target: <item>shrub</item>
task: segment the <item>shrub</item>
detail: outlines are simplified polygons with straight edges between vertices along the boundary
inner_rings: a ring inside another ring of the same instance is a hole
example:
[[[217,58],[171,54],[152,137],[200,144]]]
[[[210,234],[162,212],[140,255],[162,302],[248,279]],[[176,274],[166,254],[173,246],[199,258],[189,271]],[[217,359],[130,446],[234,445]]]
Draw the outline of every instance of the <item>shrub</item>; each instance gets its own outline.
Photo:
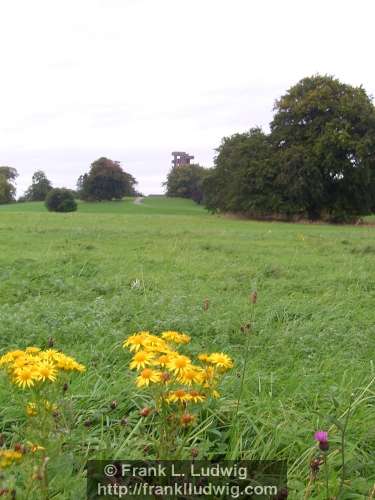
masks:
[[[56,188],[51,190],[48,194],[46,198],[45,205],[49,211],[60,212],[71,212],[77,210],[77,204],[71,191],[65,188]]]

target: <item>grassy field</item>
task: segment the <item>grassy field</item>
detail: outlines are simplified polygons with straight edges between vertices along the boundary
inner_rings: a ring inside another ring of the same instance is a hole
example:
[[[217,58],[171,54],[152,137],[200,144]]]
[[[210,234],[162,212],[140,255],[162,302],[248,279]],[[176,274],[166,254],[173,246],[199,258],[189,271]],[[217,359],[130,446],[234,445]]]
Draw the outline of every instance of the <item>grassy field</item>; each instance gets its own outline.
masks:
[[[345,439],[346,479],[344,498],[370,498],[370,491],[375,482],[375,309],[375,233],[372,227],[362,227],[266,223],[226,219],[207,214],[204,209],[188,201],[147,197],[140,206],[129,201],[92,204],[81,203],[76,214],[49,214],[39,202],[0,206],[0,346],[2,352],[33,345],[45,348],[51,336],[55,346],[87,366],[87,373],[73,377],[68,391],[72,396],[69,430],[64,439],[64,450],[50,465],[50,489],[58,499],[85,498],[84,466],[88,458],[154,458],[147,419],[140,421],[139,412],[148,400],[135,386],[128,368],[129,354],[122,349],[122,341],[132,332],[174,330],[191,334],[193,352],[220,351],[228,353],[236,363],[225,379],[221,398],[209,404],[204,426],[198,423],[183,446],[186,457],[194,447],[202,458],[288,459],[290,498],[303,499],[309,479],[309,464],[315,449],[313,431],[329,428],[331,445],[329,483],[332,494],[337,490],[341,475],[340,433],[334,422],[352,405]],[[0,428],[8,446],[23,438],[30,420],[4,380],[0,387]],[[236,429],[233,433],[233,421],[248,341],[250,350]],[[309,498],[326,498],[323,471],[312,486]],[[259,295],[256,305],[250,305],[249,294],[256,289]],[[242,330],[250,321],[251,333]]]

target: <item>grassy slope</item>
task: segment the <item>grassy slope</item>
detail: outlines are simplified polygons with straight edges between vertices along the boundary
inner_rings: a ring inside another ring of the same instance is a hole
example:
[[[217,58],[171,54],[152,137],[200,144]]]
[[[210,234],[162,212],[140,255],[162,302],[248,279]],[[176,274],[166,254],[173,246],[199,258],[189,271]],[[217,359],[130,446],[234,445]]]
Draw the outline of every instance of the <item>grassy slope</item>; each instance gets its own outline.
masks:
[[[125,414],[130,418],[129,431],[138,419],[135,408],[143,403],[136,399],[126,368],[127,356],[119,346],[126,335],[137,330],[177,329],[193,335],[196,350],[224,350],[234,357],[237,367],[229,377],[224,390],[223,416],[232,405],[239,383],[239,374],[243,359],[245,337],[239,327],[250,319],[249,293],[256,285],[259,295],[246,380],[244,404],[241,415],[243,434],[237,448],[247,458],[289,458],[293,487],[300,488],[308,475],[307,453],[312,444],[311,435],[315,427],[327,425],[314,411],[327,412],[327,396],[333,392],[346,408],[351,392],[359,393],[375,375],[373,362],[375,355],[374,271],[375,235],[373,228],[252,222],[220,219],[187,201],[152,198],[138,206],[125,202],[81,204],[76,214],[48,214],[40,204],[14,205],[0,208],[0,345],[3,350],[35,344],[43,346],[51,335],[57,346],[89,366],[87,375],[76,380],[78,416],[71,440],[76,449],[75,460],[80,461],[78,450],[97,447],[96,456],[111,456],[110,447],[117,448],[120,442],[118,422]],[[348,452],[360,447],[351,463],[355,473],[369,479],[374,477],[372,454],[375,447],[373,391],[371,400],[358,406],[350,424]],[[228,450],[224,430],[221,436],[209,431],[203,436],[207,454]],[[2,403],[0,417],[22,420],[15,405],[0,388]],[[126,453],[142,458],[143,439],[141,433]],[[81,423],[92,416],[98,423],[88,430]],[[107,409],[112,399],[120,401],[117,409],[111,412]],[[204,313],[201,301],[209,298],[210,308]],[[141,288],[131,288],[131,282],[140,280]]]

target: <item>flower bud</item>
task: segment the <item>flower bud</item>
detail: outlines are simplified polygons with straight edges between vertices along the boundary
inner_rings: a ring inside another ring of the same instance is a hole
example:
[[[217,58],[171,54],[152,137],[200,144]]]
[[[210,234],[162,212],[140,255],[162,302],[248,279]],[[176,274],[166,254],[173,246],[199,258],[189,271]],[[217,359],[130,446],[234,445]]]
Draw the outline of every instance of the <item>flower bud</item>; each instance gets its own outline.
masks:
[[[140,410],[139,414],[141,415],[139,416],[145,417],[149,416],[149,415],[151,412],[151,408],[149,407],[144,407],[144,408]]]

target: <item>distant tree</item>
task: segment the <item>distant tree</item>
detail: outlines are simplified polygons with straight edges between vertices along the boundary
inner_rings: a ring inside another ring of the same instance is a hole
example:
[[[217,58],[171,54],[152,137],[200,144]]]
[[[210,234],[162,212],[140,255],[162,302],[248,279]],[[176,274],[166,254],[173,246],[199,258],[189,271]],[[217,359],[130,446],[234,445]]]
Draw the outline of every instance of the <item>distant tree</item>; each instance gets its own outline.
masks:
[[[323,217],[332,220],[343,220],[348,217],[369,213],[375,204],[375,110],[371,99],[362,87],[355,87],[345,84],[330,76],[317,75],[302,79],[275,103],[275,115],[271,124],[271,139],[274,149],[275,165],[278,171],[275,181],[275,187],[282,196],[282,205],[285,212],[306,214],[311,218]]]
[[[72,212],[77,210],[77,204],[74,198],[74,196],[71,190],[64,188],[52,188],[48,193],[46,197],[45,204],[49,211],[58,212]]]
[[[163,184],[167,189],[166,194],[170,197],[178,197],[189,198],[200,204],[203,199],[203,182],[208,172],[208,170],[197,164],[187,164],[189,165],[184,165],[172,167],[167,177],[167,181]]]
[[[273,184],[275,174],[272,162],[272,151],[269,137],[259,128],[253,128],[248,132],[223,138],[222,143],[216,151],[215,166],[204,181],[203,188],[206,206],[210,209],[232,212],[241,212],[254,215],[263,214],[277,211],[278,203],[278,197]]]
[[[15,201],[15,197],[16,189],[14,185],[15,180],[18,175],[17,170],[11,167],[5,166],[0,166],[0,204],[10,203]]]
[[[52,188],[52,184],[48,179],[43,171],[39,170],[33,174],[32,179],[32,183],[25,193],[24,198],[28,201],[44,201],[47,195]]]
[[[103,157],[92,163],[89,172],[80,176],[77,182],[77,190],[81,199],[88,201],[99,201],[106,200],[121,199],[125,196],[136,196],[135,186],[137,182],[133,176],[122,169],[119,162]]]

